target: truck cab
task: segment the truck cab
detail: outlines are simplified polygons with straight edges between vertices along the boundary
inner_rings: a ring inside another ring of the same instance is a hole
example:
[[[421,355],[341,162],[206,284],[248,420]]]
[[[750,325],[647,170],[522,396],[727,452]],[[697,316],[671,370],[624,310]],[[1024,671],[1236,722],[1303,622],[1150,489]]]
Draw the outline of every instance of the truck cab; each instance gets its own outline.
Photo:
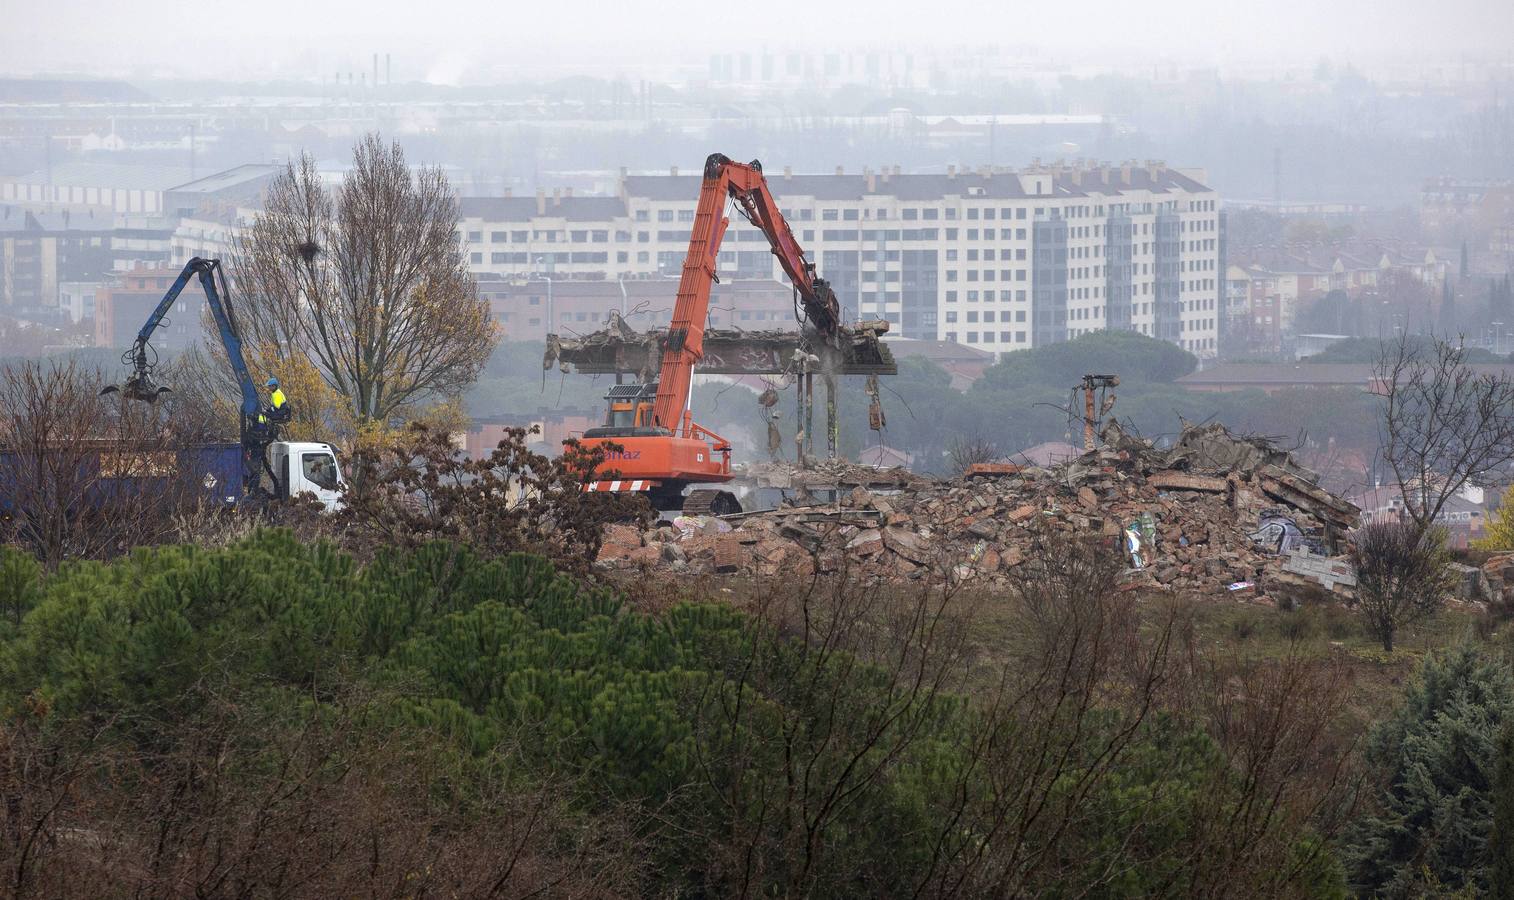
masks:
[[[343,506],[340,496],[343,483],[335,450],[328,443],[278,441],[269,445],[267,452],[269,465],[276,477],[277,483],[274,488],[274,496],[279,499],[289,499],[305,493],[313,495],[329,511],[339,510]]]

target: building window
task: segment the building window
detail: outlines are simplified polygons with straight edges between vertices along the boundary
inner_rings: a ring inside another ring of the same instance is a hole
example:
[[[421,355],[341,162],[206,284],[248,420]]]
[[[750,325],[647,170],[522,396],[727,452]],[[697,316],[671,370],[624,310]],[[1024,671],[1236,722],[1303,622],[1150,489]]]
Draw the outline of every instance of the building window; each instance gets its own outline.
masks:
[[[468,241],[473,242],[482,242],[482,231],[469,231],[467,234]]]
[[[499,243],[507,241],[507,233],[503,231],[495,231],[491,233],[491,242]]]
[[[967,343],[972,344],[978,343],[978,332],[974,331],[970,331],[966,333]]]
[[[482,264],[483,260],[483,254],[478,252],[470,253],[470,264]]]
[[[675,214],[673,210],[658,210],[658,222],[673,222]]]

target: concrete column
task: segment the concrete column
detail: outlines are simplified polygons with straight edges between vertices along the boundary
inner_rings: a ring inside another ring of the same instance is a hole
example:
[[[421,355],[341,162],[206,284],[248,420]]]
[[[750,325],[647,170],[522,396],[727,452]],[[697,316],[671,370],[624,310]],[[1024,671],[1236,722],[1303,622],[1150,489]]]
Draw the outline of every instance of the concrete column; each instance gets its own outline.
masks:
[[[813,414],[814,408],[813,385],[813,373],[805,372],[805,420],[804,424],[805,436],[804,448],[806,457],[812,456],[814,450],[813,429]]]
[[[839,433],[835,394],[837,385],[835,375],[827,371],[824,376],[826,392],[827,434],[827,455],[829,459],[836,459]]]

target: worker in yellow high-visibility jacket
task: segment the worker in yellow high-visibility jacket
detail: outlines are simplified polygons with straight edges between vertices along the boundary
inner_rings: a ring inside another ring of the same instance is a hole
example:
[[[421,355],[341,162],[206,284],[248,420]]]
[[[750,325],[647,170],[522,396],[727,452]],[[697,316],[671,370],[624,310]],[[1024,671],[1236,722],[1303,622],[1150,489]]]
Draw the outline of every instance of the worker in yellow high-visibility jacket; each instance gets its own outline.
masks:
[[[258,420],[260,424],[265,424],[271,416],[275,422],[288,421],[290,411],[286,408],[287,400],[276,377],[270,377],[264,385],[270,392],[268,401],[263,412],[259,414]]]

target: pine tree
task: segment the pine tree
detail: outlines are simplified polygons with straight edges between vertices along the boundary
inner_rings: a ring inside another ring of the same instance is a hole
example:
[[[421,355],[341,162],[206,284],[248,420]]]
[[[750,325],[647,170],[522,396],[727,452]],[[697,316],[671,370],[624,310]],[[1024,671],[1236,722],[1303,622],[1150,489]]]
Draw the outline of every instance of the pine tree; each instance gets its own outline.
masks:
[[[10,546],[0,546],[0,637],[8,636],[18,628],[23,617],[36,603],[41,593],[41,566],[30,554]]]
[[[1492,831],[1489,842],[1489,880],[1493,896],[1499,900],[1514,900],[1514,721],[1505,724],[1499,735],[1493,783],[1494,805]]]
[[[1487,859],[1494,814],[1493,784],[1499,738],[1504,726],[1514,720],[1514,676],[1504,662],[1484,657],[1468,645],[1428,657],[1406,691],[1404,704],[1372,730],[1366,750],[1366,761],[1379,772],[1383,786],[1378,814],[1364,818],[1347,838],[1342,852],[1353,887],[1363,894],[1396,897],[1423,896],[1428,883],[1446,891],[1485,891],[1492,880]]]

